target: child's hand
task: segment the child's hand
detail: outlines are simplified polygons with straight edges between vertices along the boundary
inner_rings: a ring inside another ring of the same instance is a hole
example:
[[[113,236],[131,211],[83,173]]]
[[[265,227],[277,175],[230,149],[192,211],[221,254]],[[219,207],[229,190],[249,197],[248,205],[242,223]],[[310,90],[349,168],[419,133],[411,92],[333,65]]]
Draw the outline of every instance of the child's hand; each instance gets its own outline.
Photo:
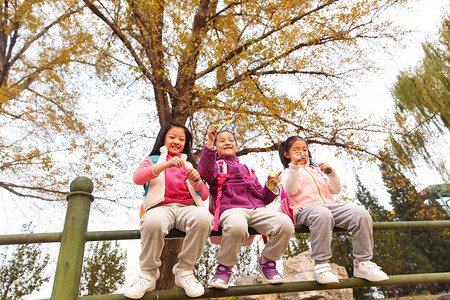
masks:
[[[278,177],[281,175],[281,172],[277,173],[279,174],[275,174],[273,171],[268,177],[267,179],[268,185],[271,190],[275,192],[277,192],[277,188],[279,181]]]
[[[207,130],[207,136],[208,138],[207,147],[212,148],[214,147],[214,142],[217,136],[217,133],[218,129],[216,125],[211,125]]]
[[[319,166],[320,170],[327,174],[330,174],[334,172],[334,169],[328,164],[324,163],[320,163]]]
[[[184,161],[179,157],[178,156],[174,156],[168,161],[166,162],[170,165],[168,166],[171,167],[181,168],[185,167]]]
[[[201,179],[199,172],[196,169],[192,168],[187,170],[185,175],[186,175],[192,185],[198,185],[198,184]]]
[[[167,169],[172,167],[181,168],[186,168],[185,165],[184,161],[179,157],[178,156],[174,156],[168,161],[162,163],[156,164],[156,165],[153,170],[154,174],[158,176],[159,176],[160,173]]]
[[[301,152],[296,152],[292,154],[290,158],[292,164],[294,165],[298,165],[300,160],[304,157],[303,156]]]

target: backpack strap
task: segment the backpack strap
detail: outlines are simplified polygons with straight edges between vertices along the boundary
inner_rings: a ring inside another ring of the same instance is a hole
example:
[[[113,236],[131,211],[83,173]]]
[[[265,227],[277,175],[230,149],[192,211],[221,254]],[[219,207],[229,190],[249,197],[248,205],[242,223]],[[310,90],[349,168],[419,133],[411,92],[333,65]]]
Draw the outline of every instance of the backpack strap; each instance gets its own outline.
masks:
[[[228,178],[241,179],[248,178],[252,178],[252,180],[255,180],[254,171],[247,166],[250,175],[238,173],[239,174],[227,174],[227,163],[223,160],[217,160],[216,163],[218,167],[217,191],[216,201],[215,202],[215,209],[213,209],[214,213],[214,225],[213,230],[218,231],[219,222],[220,200],[222,196],[222,189],[224,184]]]
[[[245,175],[247,178],[251,178],[254,182],[256,177],[255,174],[255,170],[252,169],[246,165],[245,165],[247,168],[250,175],[251,176]]]
[[[295,224],[293,213],[293,211],[290,206],[290,202],[288,196],[283,187],[281,187],[280,196],[280,203],[281,201],[280,208],[281,212],[282,212],[289,216],[292,222]]]
[[[156,164],[160,156],[161,155],[151,155],[149,156],[152,161],[153,164]],[[143,197],[145,197],[147,195],[149,187],[149,183],[148,182],[143,185],[144,189],[144,192]]]
[[[224,160],[223,160],[216,161],[218,168],[217,191],[217,194],[215,203],[214,216],[214,225],[213,229],[214,231],[218,231],[219,222],[220,200],[222,196],[222,188],[225,182],[228,177],[227,176],[227,165],[225,161]]]

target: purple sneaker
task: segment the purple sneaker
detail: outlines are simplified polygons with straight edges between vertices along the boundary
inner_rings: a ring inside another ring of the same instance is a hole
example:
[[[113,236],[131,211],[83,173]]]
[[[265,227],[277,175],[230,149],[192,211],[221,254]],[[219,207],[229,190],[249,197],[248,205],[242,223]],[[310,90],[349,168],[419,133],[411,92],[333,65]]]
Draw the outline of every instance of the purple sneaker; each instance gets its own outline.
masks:
[[[229,284],[232,272],[231,269],[223,265],[219,264],[216,269],[216,270],[215,274],[210,282],[208,287],[211,287],[221,289],[228,289],[228,284]]]
[[[260,258],[257,265],[257,269],[264,277],[267,282],[271,284],[279,284],[284,282],[284,280],[281,274],[277,271],[276,266],[276,262],[274,261],[268,261],[264,263],[261,263],[261,256]]]

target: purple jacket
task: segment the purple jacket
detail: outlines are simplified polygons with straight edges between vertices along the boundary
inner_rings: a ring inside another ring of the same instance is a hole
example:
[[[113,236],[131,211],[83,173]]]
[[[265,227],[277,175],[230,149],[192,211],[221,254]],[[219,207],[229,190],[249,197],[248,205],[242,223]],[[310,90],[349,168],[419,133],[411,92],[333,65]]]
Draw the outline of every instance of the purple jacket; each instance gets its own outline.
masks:
[[[221,214],[226,210],[232,208],[251,208],[264,207],[271,202],[278,196],[266,185],[262,187],[255,175],[254,179],[250,178],[244,178],[240,179],[234,178],[228,178],[222,188],[222,194],[219,214]],[[217,188],[218,168],[216,161],[216,148],[210,149],[205,145],[201,154],[199,164],[197,169],[203,179],[208,182],[210,189],[210,201],[215,204],[217,193]],[[250,175],[247,167],[239,162],[238,157],[218,156],[217,160],[224,160],[227,165],[227,174],[245,174]]]

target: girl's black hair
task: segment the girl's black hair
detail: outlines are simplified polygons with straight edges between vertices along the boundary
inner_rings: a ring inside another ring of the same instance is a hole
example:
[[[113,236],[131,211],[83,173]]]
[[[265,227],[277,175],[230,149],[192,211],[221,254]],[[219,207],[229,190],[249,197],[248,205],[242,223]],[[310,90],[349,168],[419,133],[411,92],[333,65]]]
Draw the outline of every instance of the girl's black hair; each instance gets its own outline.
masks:
[[[155,141],[155,143],[151,152],[149,155],[160,155],[160,149],[164,144],[165,137],[168,131],[173,127],[179,127],[183,129],[185,133],[186,137],[184,148],[181,152],[187,154],[187,160],[197,169],[197,165],[191,151],[192,147],[193,140],[192,135],[189,130],[189,129],[179,122],[175,120],[170,120],[172,121],[167,121],[162,125],[160,130]]]
[[[288,157],[287,159],[284,155],[284,152],[289,152],[289,151],[292,146],[296,141],[301,140],[305,142],[307,146],[308,152],[308,157],[312,159],[312,156],[308,146],[308,142],[303,138],[299,136],[291,136],[285,141],[280,143],[279,148],[278,146],[279,156],[282,164],[286,169],[291,161]]]

